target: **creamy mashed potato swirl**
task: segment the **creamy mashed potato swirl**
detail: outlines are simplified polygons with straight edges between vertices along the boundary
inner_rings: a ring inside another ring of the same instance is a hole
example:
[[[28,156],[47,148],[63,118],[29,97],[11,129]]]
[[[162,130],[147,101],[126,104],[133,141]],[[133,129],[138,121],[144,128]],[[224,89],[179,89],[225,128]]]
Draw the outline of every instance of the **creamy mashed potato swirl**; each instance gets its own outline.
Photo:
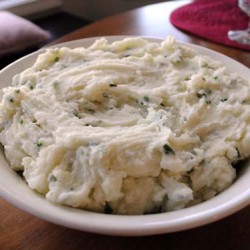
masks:
[[[211,198],[231,185],[236,177],[236,172],[232,165],[238,161],[249,157],[250,133],[250,83],[235,73],[230,73],[223,65],[184,46],[179,45],[171,36],[164,41],[155,43],[139,38],[129,38],[111,43],[101,38],[88,48],[63,48],[49,49],[38,57],[34,65],[13,78],[12,86],[4,89],[0,107],[0,140],[4,147],[6,157],[12,169],[16,171],[23,171],[23,175],[29,187],[44,195],[50,201],[61,204],[93,211],[120,214],[141,214],[176,210],[196,204]]]

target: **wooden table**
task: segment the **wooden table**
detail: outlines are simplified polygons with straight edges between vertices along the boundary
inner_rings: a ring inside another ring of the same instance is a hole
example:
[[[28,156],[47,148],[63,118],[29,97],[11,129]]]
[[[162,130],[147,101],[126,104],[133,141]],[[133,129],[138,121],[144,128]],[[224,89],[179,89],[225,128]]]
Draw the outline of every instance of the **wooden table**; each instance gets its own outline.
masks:
[[[125,249],[134,250],[159,249],[170,250],[175,249],[179,250],[198,249],[208,250],[213,249],[227,250],[231,249],[244,250],[250,249],[250,206],[218,222],[198,228],[176,233],[145,237],[116,237],[92,234],[62,227],[42,220],[28,214],[14,207],[3,200],[0,199],[0,250],[17,249],[69,249],[106,250]],[[168,34],[174,35],[179,40],[198,44],[216,50],[234,58],[235,59],[250,67],[250,53],[240,50],[222,46],[202,39],[183,32],[172,26],[169,21],[170,12],[188,1],[178,1],[176,2],[167,2],[137,9],[114,16],[106,18],[84,27],[55,41],[53,44],[88,37],[110,35],[141,35],[165,38]]]

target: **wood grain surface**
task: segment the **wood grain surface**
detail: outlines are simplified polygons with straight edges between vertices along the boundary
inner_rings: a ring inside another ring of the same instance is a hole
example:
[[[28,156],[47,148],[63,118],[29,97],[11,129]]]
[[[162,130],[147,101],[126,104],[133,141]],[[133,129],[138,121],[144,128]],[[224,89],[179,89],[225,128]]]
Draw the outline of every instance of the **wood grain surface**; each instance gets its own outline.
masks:
[[[0,250],[7,250],[11,249],[16,250],[20,249],[29,250],[77,249],[96,250],[146,250],[150,249],[169,250],[190,250],[188,249],[197,250],[250,250],[250,225],[249,221],[250,215],[250,208],[245,208],[237,213],[217,222],[198,228],[180,232],[153,236],[141,237],[115,237],[83,232],[59,226],[34,217],[16,208],[0,199]]]
[[[200,250],[250,250],[250,208],[249,206],[233,215],[214,223],[194,229],[181,232],[153,236],[141,237],[114,237],[83,232],[62,227],[45,221],[28,214],[18,209],[0,198],[0,250],[17,249],[33,250],[36,249],[74,249],[103,250],[121,250],[125,249],[134,250],[159,249],[170,250],[174,249],[179,250]],[[213,49],[231,57],[250,67],[250,53],[245,51],[224,46],[213,43],[183,32],[172,26],[169,21],[169,14],[176,8],[188,2],[189,1],[174,1],[143,7],[114,16],[106,18],[84,27],[57,40],[53,44],[89,37],[97,36],[116,35],[137,35],[163,38],[170,34],[174,36],[179,40],[196,44]]]

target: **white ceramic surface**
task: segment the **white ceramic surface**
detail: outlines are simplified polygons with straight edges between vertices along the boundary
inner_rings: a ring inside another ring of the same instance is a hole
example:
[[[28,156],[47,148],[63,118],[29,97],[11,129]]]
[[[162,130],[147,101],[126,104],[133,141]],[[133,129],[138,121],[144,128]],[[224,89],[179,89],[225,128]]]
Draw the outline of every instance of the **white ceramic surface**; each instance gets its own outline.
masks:
[[[217,196],[207,201],[195,206],[172,212],[158,214],[134,216],[112,215],[100,214],[62,206],[51,203],[38,194],[28,188],[25,182],[14,172],[9,167],[5,159],[2,148],[0,150],[0,196],[17,207],[36,216],[51,222],[64,226],[85,231],[114,235],[134,236],[145,235],[149,235],[172,232],[192,228],[216,221],[233,213],[250,204],[250,161],[246,162],[238,177],[232,186]],[[38,54],[45,50],[40,50],[21,59],[8,66],[0,72],[0,88],[8,86],[11,82],[12,76],[20,72],[33,64]],[[250,79],[250,72],[248,68],[233,60],[219,53],[191,44],[184,44],[194,49],[200,53],[208,55],[213,58],[222,62],[227,66],[229,70],[236,71],[246,78]],[[66,46],[72,48],[82,46],[89,46],[97,38],[88,38],[57,45],[56,47]],[[111,41],[122,39],[122,36],[106,38]],[[150,38],[150,40],[161,41],[156,39]]]

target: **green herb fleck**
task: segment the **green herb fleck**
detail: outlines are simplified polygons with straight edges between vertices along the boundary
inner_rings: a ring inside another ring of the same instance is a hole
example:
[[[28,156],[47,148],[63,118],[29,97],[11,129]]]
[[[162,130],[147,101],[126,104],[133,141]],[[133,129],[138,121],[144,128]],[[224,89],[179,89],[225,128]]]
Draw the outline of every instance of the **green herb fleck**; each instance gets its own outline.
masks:
[[[19,123],[22,124],[24,123],[24,120],[22,118]]]
[[[110,84],[109,83],[109,87],[117,87],[117,84],[112,84],[114,83]]]
[[[73,112],[73,115],[80,119],[81,118],[77,112]]]
[[[181,56],[177,59],[172,61],[173,64],[181,64],[182,62],[183,57]]]
[[[209,89],[204,89],[206,90],[199,90],[196,94],[196,95],[198,98],[207,97],[207,95],[209,95],[213,92]]]
[[[19,92],[20,94],[20,89],[18,89],[14,91],[18,94]]]
[[[163,145],[164,153],[167,154],[175,154],[174,150],[168,145],[166,144]]]
[[[165,107],[165,104],[163,102],[159,104],[162,105],[160,106]]]
[[[37,147],[41,147],[43,145],[42,142],[38,141],[36,143]]]
[[[33,90],[35,88],[32,86],[33,85],[29,86],[30,90]]]
[[[54,175],[50,175],[49,181],[52,182],[56,182],[57,180],[57,179]]]
[[[214,76],[214,79],[217,80],[218,78],[218,76]]]
[[[105,214],[112,214],[113,213],[113,209],[112,208],[108,202],[105,202],[104,211]]]
[[[224,98],[219,101],[224,102],[228,100],[228,98]]]
[[[197,92],[196,95],[198,98],[206,97],[207,95],[205,92],[201,93]]]
[[[207,105],[208,104],[211,104],[211,100],[206,100]]]
[[[14,103],[14,100],[11,96],[9,99],[9,102]]]
[[[56,56],[54,59],[54,61],[55,63],[59,61],[60,57],[59,59],[59,56]]]
[[[206,63],[201,66],[201,67],[210,69],[214,70],[215,69],[207,64],[209,63]]]
[[[148,96],[144,96],[143,99],[145,102],[149,102],[149,100],[150,100]]]

